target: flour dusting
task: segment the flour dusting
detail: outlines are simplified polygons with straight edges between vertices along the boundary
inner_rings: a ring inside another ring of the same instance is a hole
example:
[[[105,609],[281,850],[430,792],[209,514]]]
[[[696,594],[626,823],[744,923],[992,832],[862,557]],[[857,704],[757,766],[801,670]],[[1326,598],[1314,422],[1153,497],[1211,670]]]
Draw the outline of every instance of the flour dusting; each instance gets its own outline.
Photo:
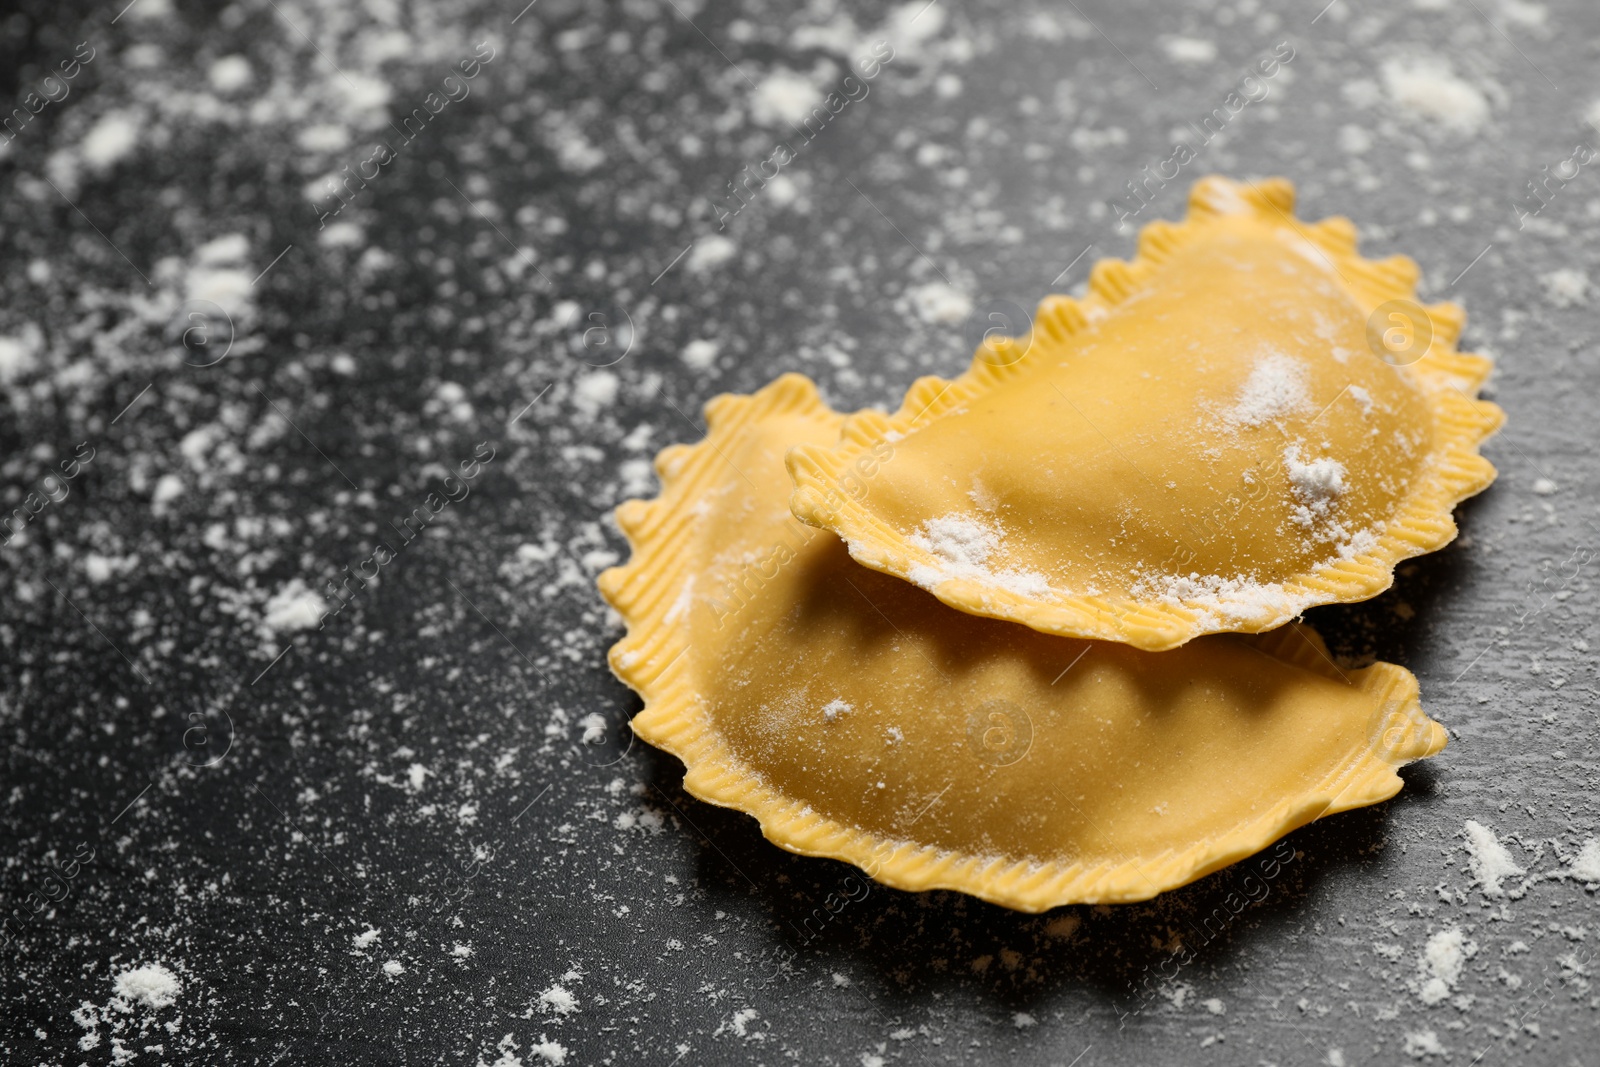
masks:
[[[1153,599],[1166,604],[1200,610],[1206,613],[1203,621],[1208,625],[1223,621],[1251,618],[1264,611],[1274,612],[1281,616],[1294,614],[1299,609],[1285,596],[1280,585],[1262,583],[1249,576],[1226,577],[1217,575],[1202,575],[1193,572],[1187,575],[1148,575],[1131,585],[1130,592],[1139,599]]]
[[[1346,490],[1345,469],[1336,459],[1325,457],[1310,461],[1301,461],[1299,445],[1291,445],[1285,452],[1284,458],[1292,486],[1297,495],[1308,501],[1325,501],[1335,499]]]
[[[1403,1047],[1407,1055],[1415,1059],[1434,1056],[1444,1057],[1448,1055],[1448,1051],[1439,1040],[1435,1031],[1430,1028],[1415,1032],[1409,1032],[1405,1035]]]
[[[1202,66],[1214,62],[1217,57],[1217,47],[1214,42],[1203,38],[1171,37],[1162,42],[1162,46],[1169,58],[1176,62],[1193,64]]]
[[[1458,927],[1450,927],[1431,936],[1426,943],[1418,963],[1421,980],[1412,986],[1424,1004],[1434,1005],[1444,1001],[1456,989],[1467,959],[1476,953],[1477,945],[1467,940],[1463,932]]]
[[[114,980],[114,989],[117,996],[133,1004],[156,1010],[170,1006],[175,1003],[181,991],[181,984],[177,976],[161,964],[150,964],[119,973]]]
[[[1474,820],[1467,820],[1464,827],[1471,871],[1476,881],[1481,887],[1485,896],[1494,897],[1506,896],[1507,892],[1501,885],[1505,879],[1522,875],[1526,872],[1515,861],[1492,829]],[[1516,890],[1509,894],[1514,898],[1521,897],[1522,891]]]
[[[1232,406],[1224,414],[1225,421],[1234,426],[1255,427],[1305,409],[1309,404],[1306,370],[1300,363],[1285,355],[1275,354],[1258,359]]]
[[[531,1046],[530,1052],[552,1067],[562,1067],[567,1061],[568,1050],[561,1043],[547,1039],[546,1035],[541,1035],[540,1039]]]
[[[918,532],[908,539],[911,544],[938,556],[949,564],[959,567],[981,567],[1001,544],[999,530],[957,513],[926,521]]]
[[[1600,883],[1600,840],[1590,838],[1585,841],[1578,855],[1566,872],[1567,876],[1575,880],[1592,886]]]
[[[1583,270],[1575,268],[1560,268],[1541,275],[1540,279],[1544,287],[1546,299],[1555,307],[1565,308],[1587,304],[1589,300],[1590,280]]]
[[[262,622],[263,627],[272,635],[313,629],[317,627],[326,607],[324,598],[297,576],[289,580],[265,605]]]
[[[1303,459],[1300,444],[1287,446],[1283,456],[1292,491],[1298,503],[1291,514],[1292,521],[1309,530],[1325,524],[1328,528],[1321,531],[1327,539],[1344,540],[1348,536],[1343,527],[1330,522],[1338,498],[1347,490],[1345,467],[1331,456],[1308,460]]]
[[[797,126],[812,115],[813,111],[823,101],[823,93],[811,80],[790,70],[779,68],[763,79],[754,89],[751,104],[752,117],[760,124],[781,127]]]
[[[166,1019],[161,1013],[176,1003],[182,991],[181,979],[164,964],[152,963],[121,971],[114,976],[112,997],[102,1006],[85,1001],[69,1013],[73,1021],[82,1031],[76,1043],[78,1050],[87,1052],[98,1048],[109,1037],[111,1063],[120,1067],[133,1061],[140,1051],[165,1053],[165,1044],[148,1044],[151,1038],[164,1033],[167,1041],[177,1040],[182,1031],[182,1015]],[[107,1027],[108,1033],[102,1034],[101,1026]]]
[[[973,308],[972,300],[964,293],[943,282],[931,282],[908,291],[912,304],[920,318],[928,324],[951,326],[960,324],[968,318]]]
[[[731,240],[718,234],[711,234],[697,241],[687,256],[685,265],[691,273],[699,274],[706,273],[726,264],[736,255],[737,247]]]
[[[1381,71],[1385,90],[1391,102],[1399,109],[1415,118],[1432,122],[1457,133],[1472,133],[1479,129],[1489,117],[1489,104],[1484,94],[1476,87],[1458,77],[1444,61],[1435,57],[1419,56],[1387,61]]]
[[[930,590],[945,581],[963,578],[1004,589],[1022,596],[1047,597],[1051,592],[1048,580],[1037,572],[1014,569],[997,570],[988,566],[990,558],[1001,548],[1003,533],[998,525],[986,523],[958,513],[928,520],[914,533],[907,538],[909,544],[935,556],[939,561],[937,565],[917,564],[912,567],[908,576],[913,583]]]
[[[581,1009],[576,996],[558,982],[539,993],[537,1000],[538,1009],[542,1012],[552,1012],[559,1017],[564,1017],[575,1013]]]

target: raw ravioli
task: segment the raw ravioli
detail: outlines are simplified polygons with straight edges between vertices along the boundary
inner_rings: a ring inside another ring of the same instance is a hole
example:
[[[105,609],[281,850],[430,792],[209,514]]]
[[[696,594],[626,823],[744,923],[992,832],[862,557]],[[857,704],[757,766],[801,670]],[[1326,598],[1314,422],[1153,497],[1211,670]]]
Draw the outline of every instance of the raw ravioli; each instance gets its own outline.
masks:
[[[646,702],[632,724],[637,735],[684,760],[689,793],[755,816],[767,837],[787,850],[850,861],[884,884],[914,890],[953,888],[1014,909],[1037,912],[1060,904],[1143,900],[1248,856],[1306,821],[1390,797],[1401,788],[1396,766],[1440,751],[1445,732],[1420,710],[1415,677],[1390,663],[1341,673],[1311,629],[1292,625],[1263,638],[1212,636],[1158,655],[1123,644],[1066,639],[952,610],[914,586],[855,564],[838,539],[792,518],[782,461],[788,448],[836,442],[844,417],[829,410],[806,378],[788,374],[752,396],[721,396],[707,405],[708,436],[699,445],[666,448],[655,461],[664,487],[658,499],[622,504],[616,518],[635,549],[629,563],[602,573],[599,587],[629,627],[609,655],[612,667]]]
[[[1455,536],[1452,507],[1490,484],[1496,472],[1477,447],[1502,421],[1498,407],[1473,399],[1491,369],[1488,360],[1454,351],[1463,316],[1457,306],[1412,304],[1417,267],[1404,256],[1373,263],[1356,254],[1354,229],[1344,218],[1306,224],[1292,217],[1292,187],[1282,179],[1247,185],[1210,177],[1194,186],[1187,220],[1146,226],[1134,262],[1102,261],[1094,267],[1087,299],[1046,298],[1028,338],[986,341],[967,372],[953,382],[921,378],[893,417],[868,411],[851,418],[841,441],[800,446],[790,458],[796,516],[841,535],[858,562],[927,588],[950,606],[1066,636],[1108,639],[1162,651],[1209,632],[1265,632],[1320,604],[1364,600],[1390,587],[1396,562],[1442,547]]]

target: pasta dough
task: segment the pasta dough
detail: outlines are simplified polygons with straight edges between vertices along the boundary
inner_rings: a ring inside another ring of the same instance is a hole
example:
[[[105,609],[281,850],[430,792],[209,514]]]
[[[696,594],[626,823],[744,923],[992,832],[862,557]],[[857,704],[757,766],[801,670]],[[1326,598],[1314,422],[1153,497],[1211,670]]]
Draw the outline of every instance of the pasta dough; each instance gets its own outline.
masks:
[[[1441,750],[1444,730],[1421,712],[1414,676],[1390,663],[1341,673],[1310,629],[1292,625],[1264,638],[1207,637],[1173,652],[1147,653],[1123,644],[1066,639],[952,610],[911,584],[856,565],[836,538],[793,520],[783,456],[793,445],[832,445],[843,423],[802,376],[788,374],[751,397],[721,396],[707,405],[708,437],[698,445],[668,447],[656,460],[664,488],[656,500],[621,505],[616,518],[635,549],[630,562],[601,574],[600,589],[629,626],[609,655],[614,671],[646,700],[632,724],[637,735],[684,760],[689,793],[755,816],[767,837],[792,852],[845,859],[885,884],[905,889],[953,888],[1014,909],[1037,912],[1060,904],[1143,900],[1234,862],[1314,818],[1388,798],[1402,786],[1394,767]]]
[[[1453,506],[1491,483],[1495,470],[1476,450],[1503,418],[1495,405],[1472,399],[1490,370],[1488,360],[1454,351],[1463,316],[1455,305],[1412,305],[1416,267],[1403,257],[1372,263],[1357,255],[1352,225],[1338,217],[1309,225],[1292,218],[1292,187],[1281,179],[1250,186],[1210,177],[1195,185],[1186,221],[1145,227],[1136,261],[1097,263],[1085,301],[1051,296],[1040,307],[1030,338],[987,341],[960,379],[919,379],[895,416],[866,411],[850,419],[841,442],[808,442],[790,456],[795,515],[840,535],[858,562],[925,587],[950,606],[1060,635],[1122,641],[1150,650],[1169,649],[1205,632],[1269,630],[1317,604],[1363,600],[1388,589],[1397,561],[1442,547],[1454,537]]]

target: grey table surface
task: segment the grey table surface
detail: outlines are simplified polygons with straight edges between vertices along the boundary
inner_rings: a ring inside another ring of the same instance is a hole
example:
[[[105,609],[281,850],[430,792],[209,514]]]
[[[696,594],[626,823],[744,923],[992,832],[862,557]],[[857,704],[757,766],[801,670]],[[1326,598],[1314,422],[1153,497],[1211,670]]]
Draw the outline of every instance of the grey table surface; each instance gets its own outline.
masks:
[[[1589,4],[1506,0],[971,3],[453,2],[38,3],[0,15],[11,123],[0,151],[0,504],[38,513],[0,549],[0,908],[0,1058],[8,1063],[675,1064],[718,1063],[1336,1064],[1599,1063],[1593,896],[1568,870],[1595,834],[1595,394],[1600,378],[1588,283],[1600,246],[1600,187],[1589,163],[1600,17]],[[1132,253],[1127,184],[1169,160],[1179,139],[1196,154],[1133,220],[1178,217],[1189,182],[1205,173],[1292,178],[1303,216],[1349,215],[1371,255],[1412,255],[1427,297],[1466,305],[1466,348],[1493,354],[1507,428],[1486,446],[1500,480],[1460,510],[1461,539],[1401,568],[1396,589],[1371,603],[1311,613],[1342,655],[1408,665],[1452,740],[1391,802],[1294,832],[1267,897],[1200,938],[1249,863],[1146,904],[1019,915],[954,894],[871,890],[809,940],[797,932],[851,869],[779,851],[743,816],[689,798],[676,760],[632,741],[623,724],[639,706],[603,661],[620,628],[595,595],[592,576],[627,551],[607,514],[623,498],[655,492],[647,460],[662,445],[699,438],[701,403],[799,369],[837,406],[892,405],[915,376],[961,369],[967,313],[1075,288],[1096,259]],[[476,453],[493,457],[348,606],[317,627],[326,589]],[[1494,892],[1469,870],[1466,823],[1487,827],[1521,870]],[[1436,974],[1425,956],[1456,931],[1463,964]],[[790,126],[836,90],[826,123]],[[1226,128],[1203,143],[1194,129],[1220,107]],[[766,165],[746,204],[728,184]],[[1270,77],[1245,77],[1269,55],[1290,56]]]

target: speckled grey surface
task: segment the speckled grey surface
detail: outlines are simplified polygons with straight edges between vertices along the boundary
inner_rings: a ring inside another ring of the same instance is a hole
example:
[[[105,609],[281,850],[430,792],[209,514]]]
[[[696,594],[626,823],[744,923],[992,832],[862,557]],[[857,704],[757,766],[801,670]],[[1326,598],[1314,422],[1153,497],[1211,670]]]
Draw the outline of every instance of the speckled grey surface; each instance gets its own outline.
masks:
[[[16,3],[0,21],[6,93],[25,109],[1,155],[0,502],[53,497],[1,551],[0,1056],[6,1063],[605,1064],[785,1063],[1276,1064],[1595,1063],[1594,898],[1565,872],[1595,834],[1594,608],[1596,339],[1586,285],[1600,235],[1600,187],[1585,158],[1600,16],[1577,0],[1177,4],[1079,2],[859,6],[635,0],[612,4],[250,2]],[[654,492],[645,461],[659,446],[700,436],[699,405],[794,369],[815,375],[835,406],[892,405],[914,376],[960,369],[964,304],[1019,303],[1080,284],[1094,259],[1132,251],[1111,204],[1285,44],[1293,54],[1134,220],[1176,217],[1189,181],[1207,172],[1292,178],[1304,216],[1350,215],[1372,256],[1404,251],[1423,266],[1425,296],[1465,303],[1468,347],[1493,352],[1507,428],[1487,446],[1501,479],[1460,511],[1464,536],[1447,550],[1403,567],[1397,589],[1369,605],[1312,613],[1343,653],[1409,665],[1452,741],[1392,802],[1295,832],[1266,899],[1232,916],[1229,898],[1260,858],[1146,905],[1021,916],[955,896],[871,890],[807,937],[804,924],[852,872],[770,847],[749,819],[687,798],[677,762],[627,739],[636,700],[607,673],[602,653],[619,632],[592,590],[592,575],[626,549],[605,515],[623,497]],[[434,521],[319,631],[320,593],[436,491]],[[1487,826],[1524,870],[1492,897],[1468,870],[1466,821]],[[851,94],[826,123],[799,136],[783,116],[807,85]],[[1424,971],[1425,945],[1455,928],[1470,951],[1459,973]],[[727,185],[793,141],[780,173],[740,206]],[[854,89],[842,81],[880,40],[894,53]],[[173,999],[126,985],[128,972],[177,980]],[[64,486],[45,477],[75,453],[92,456]],[[323,179],[358,172],[341,201]],[[442,480],[487,454],[470,483]]]

